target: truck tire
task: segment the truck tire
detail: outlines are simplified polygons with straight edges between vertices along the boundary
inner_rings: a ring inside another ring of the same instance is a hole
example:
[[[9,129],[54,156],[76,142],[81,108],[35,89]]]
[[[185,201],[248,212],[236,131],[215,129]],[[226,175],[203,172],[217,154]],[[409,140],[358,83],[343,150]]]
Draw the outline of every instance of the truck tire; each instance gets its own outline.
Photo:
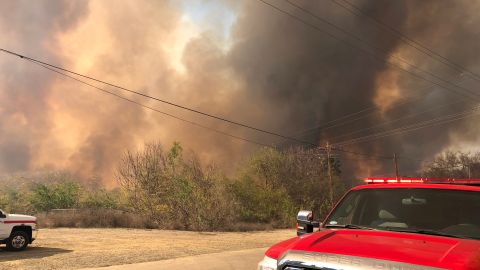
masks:
[[[6,242],[7,248],[8,250],[13,251],[19,251],[24,250],[27,246],[29,242],[29,238],[27,233],[23,231],[14,231],[9,238],[7,244]]]

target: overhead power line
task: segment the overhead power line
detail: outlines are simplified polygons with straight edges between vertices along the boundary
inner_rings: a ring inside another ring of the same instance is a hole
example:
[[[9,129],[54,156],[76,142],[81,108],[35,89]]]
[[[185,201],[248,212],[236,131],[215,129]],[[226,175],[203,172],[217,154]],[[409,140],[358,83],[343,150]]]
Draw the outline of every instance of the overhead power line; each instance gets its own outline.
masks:
[[[381,156],[361,153],[349,151],[339,151],[339,149],[331,149],[332,151],[336,151],[348,153],[352,153],[358,157],[350,157],[340,156],[340,154],[332,154],[331,153],[330,158],[343,160],[349,160],[354,161],[365,160],[386,161],[391,161],[392,157]],[[305,153],[300,153],[302,154],[295,153],[295,155],[307,156],[313,158],[327,158],[328,156],[325,149],[323,148],[318,148],[322,152],[317,153],[315,148],[314,151]]]
[[[263,0],[258,0],[264,3],[291,17],[296,19],[308,26],[312,27],[314,29],[330,36],[335,39],[344,43],[352,47],[360,50],[375,57],[377,59],[408,74],[417,78],[437,85],[448,91],[452,91],[463,96],[472,98],[473,97],[480,101],[480,94],[473,92],[469,89],[456,85],[429,71],[422,69],[400,57],[393,55],[391,55],[389,51],[368,42],[357,36],[351,32],[346,30],[324,18],[321,17],[309,10],[304,8],[301,6],[294,3],[290,0],[286,0],[290,5],[303,12],[345,34],[352,37],[357,40],[378,51],[388,54],[393,59],[395,59],[404,64],[412,68],[428,75],[446,84],[464,91],[463,92],[446,86],[407,69],[396,63],[389,60],[382,56],[379,56],[374,52],[365,49],[347,40],[340,38],[333,34],[322,29],[291,13]]]
[[[337,5],[351,13],[357,16],[361,16],[365,17],[375,24],[389,31],[398,37],[398,39],[402,42],[432,58],[448,66],[458,72],[464,73],[470,75],[474,80],[480,81],[480,76],[477,74],[459,64],[436,52],[405,34],[399,30],[370,15],[362,9],[354,4],[347,0],[332,0],[333,3]]]
[[[342,126],[348,123],[362,119],[369,115],[373,114],[378,108],[376,106],[372,106],[346,115],[333,120],[327,122],[320,125],[298,133],[296,133],[296,137],[313,132],[313,131],[330,129],[334,127]],[[294,3],[290,0],[286,0],[289,4],[300,10],[338,30],[345,34],[352,36],[361,42],[365,43],[371,47],[375,49],[382,49],[374,45],[370,44],[358,37],[338,26],[308,10],[299,5]],[[293,15],[281,9],[272,4],[265,2],[267,1],[259,0],[262,2],[288,15]],[[463,68],[458,71],[466,73],[473,74],[472,72]],[[417,67],[407,62],[399,57],[398,58],[403,62],[415,67],[416,69],[421,70]],[[452,83],[448,81],[444,81],[456,87],[460,87],[456,83]],[[427,71],[422,72],[430,73],[431,75],[443,80],[443,79],[434,74]],[[355,116],[360,114],[360,117],[349,119],[350,117]],[[337,0],[332,0],[336,4],[340,4],[335,1]],[[370,112],[366,114],[361,115],[364,112]],[[410,103],[407,101],[400,104]],[[417,97],[415,100],[419,99],[421,97]],[[345,119],[349,120],[340,121]],[[294,19],[300,19],[299,17]],[[461,87],[464,89],[468,90],[468,89]],[[342,1],[348,2],[347,0]],[[336,122],[341,121],[340,123]],[[339,40],[338,38],[335,39]]]
[[[107,94],[114,96],[123,100],[134,104],[144,108],[164,115],[187,123],[210,131],[238,140],[244,141],[250,143],[271,148],[275,148],[273,146],[256,141],[235,135],[216,129],[209,127],[199,123],[182,118],[166,112],[161,111],[155,108],[149,106],[115,93],[94,85],[82,80],[68,74],[52,68],[48,66],[35,62],[33,63],[51,71],[74,80],[81,83]]]
[[[382,155],[371,154],[358,152],[349,150],[346,150],[342,147],[333,145],[332,148],[332,150],[342,152],[359,156],[373,157],[377,159],[391,159],[391,157]]]
[[[456,121],[477,115],[480,113],[480,106],[476,106],[472,108],[458,113],[452,114],[445,116],[439,117],[421,122],[402,127],[395,129],[377,133],[337,143],[333,144],[336,146],[342,146],[365,142],[389,136],[401,134],[421,129],[428,127],[441,125]]]
[[[125,88],[88,76],[75,72],[29,57],[10,51],[0,48],[0,51],[17,56],[30,62],[38,65],[51,71],[72,79],[103,92],[153,111],[157,112],[176,119],[223,135],[236,139],[262,146],[271,147],[273,146],[266,144],[241,137],[194,122],[159,110],[131,99],[125,97],[109,91],[67,74],[65,72],[89,79],[95,81],[132,93],[145,97],[146,97],[184,109],[199,113],[220,120],[266,133],[313,146],[320,146],[317,144],[307,142],[286,136],[263,130],[258,128],[250,127],[246,125],[229,120],[218,117],[166,101],[141,93]],[[372,157],[379,159],[385,159],[389,157],[351,151],[338,148],[333,148],[332,150],[363,156]]]
[[[403,63],[407,64],[416,70],[419,70],[430,75],[443,82],[465,91],[465,92],[460,92],[457,90],[448,87],[435,81],[425,77],[419,74],[412,72],[398,64],[382,57],[380,57],[376,54],[347,40],[340,38],[333,34],[313,24],[298,16],[279,7],[264,0],[257,0],[277,10],[278,11],[287,15],[312,28],[348,45],[354,48],[356,48],[366,53],[371,55],[385,63],[393,67],[395,67],[419,79],[429,82],[442,88],[456,93],[461,95],[465,97],[473,97],[478,100],[479,94],[472,91],[463,87],[456,85],[428,71],[423,70],[412,64],[411,64],[400,58],[396,57],[398,59]],[[314,17],[331,26],[332,26],[346,34],[353,36],[358,40],[359,38],[345,30],[332,23],[301,7],[300,9]],[[293,6],[300,7],[297,5],[293,4],[288,0],[286,1]],[[453,119],[445,121],[441,124],[449,122],[454,121]],[[366,42],[360,39],[361,42]],[[468,95],[465,95],[466,92]]]
[[[68,70],[61,68],[57,68],[56,66],[39,61],[32,58],[28,57],[9,51],[0,48],[0,52],[1,51],[17,56],[41,67],[56,73],[65,77],[69,78],[107,94],[111,95],[126,101],[144,108],[164,115],[173,118],[202,128],[235,139],[266,147],[275,148],[274,146],[263,143],[242,137],[216,129],[204,125],[166,112],[164,112],[152,107],[107,90],[80,79],[72,75],[76,75],[81,77],[90,78],[84,75],[73,72],[69,72]],[[381,156],[374,154],[369,154],[356,152],[338,148],[332,148],[332,150],[337,151],[344,152],[356,155],[371,157],[370,159],[385,159],[387,156]],[[320,150],[324,151],[325,149],[317,144],[310,143],[307,143],[311,146],[316,146]],[[95,81],[103,82],[99,80],[91,78]]]
[[[440,105],[438,106],[434,106],[422,111],[406,115],[405,115],[401,117],[386,121],[367,127],[363,128],[347,133],[342,134],[338,136],[335,136],[336,139],[347,137],[356,134],[361,133],[365,131],[374,129],[380,127],[395,123],[400,121],[403,120],[411,118],[428,113],[434,111],[439,108],[450,106],[456,104],[463,103],[463,101],[457,101],[452,103]]]
[[[92,84],[68,74],[46,65],[33,61],[29,59],[25,59],[41,67],[56,73],[63,76],[74,80],[78,82],[100,91],[106,94],[114,96],[118,98],[147,109],[164,115],[187,123],[222,135],[227,136],[231,138],[243,141],[254,144],[271,148],[275,148],[274,146],[263,143],[228,133],[187,119],[183,118],[177,116],[157,109],[134,100],[128,98]],[[361,153],[353,151],[346,150],[342,148],[334,147],[332,150],[351,154],[359,156],[363,156],[370,157],[369,160],[390,159],[390,157],[373,154]],[[323,147],[318,146],[317,149],[324,151]]]
[[[300,132],[299,132],[294,135],[299,136],[306,135],[312,132],[320,130],[328,129],[343,124],[341,123],[346,123],[353,121],[351,120],[346,120],[344,119],[348,119],[354,116],[361,114],[365,112],[373,111],[377,109],[377,106],[371,106],[352,113],[347,114],[335,119],[326,122],[321,125],[309,128]],[[341,124],[337,124],[335,123],[342,120],[346,121],[344,121],[340,122]],[[370,116],[371,113],[366,114]]]
[[[322,131],[331,129],[336,127],[343,126],[349,123],[358,121],[376,113],[376,112],[381,109],[377,106],[371,106],[360,110],[356,112],[351,113],[317,126],[311,127],[307,129],[297,133],[293,136],[298,137],[304,136],[316,131]],[[348,136],[349,135],[358,133],[362,131],[368,130],[378,126],[387,125],[385,124],[396,122],[400,120],[420,115],[428,111],[432,111],[436,108],[447,107],[445,106],[456,104],[463,102],[469,102],[466,100],[458,100],[457,102],[439,105],[435,105],[426,110],[406,116],[401,117],[396,119],[385,122],[380,123],[371,127],[361,129],[347,134],[343,134],[339,136],[335,136],[335,138]],[[400,101],[393,104],[396,107],[409,104],[421,99],[424,96],[418,95],[411,99],[405,98],[401,99]],[[433,86],[429,86],[425,88],[418,91],[428,90],[433,88]],[[463,80],[458,80],[457,83],[459,83]],[[351,117],[361,115],[354,118]]]
[[[149,95],[133,90],[108,82],[89,76],[75,72],[65,68],[61,67],[20,54],[6,49],[0,48],[0,51],[8,54],[16,56],[34,63],[36,63],[65,72],[94,81],[116,88],[121,90],[166,104],[201,115],[235,125],[245,128],[253,130],[259,132],[271,135],[299,143],[312,146],[317,146],[316,144],[306,141],[280,134],[276,132],[270,131],[235,121],[222,117],[218,116],[185,106]]]

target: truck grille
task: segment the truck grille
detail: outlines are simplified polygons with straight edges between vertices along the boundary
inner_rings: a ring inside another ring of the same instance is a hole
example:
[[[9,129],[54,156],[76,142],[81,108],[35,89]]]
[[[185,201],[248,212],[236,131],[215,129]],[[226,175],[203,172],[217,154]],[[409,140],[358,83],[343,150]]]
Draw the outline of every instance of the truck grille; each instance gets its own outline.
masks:
[[[283,254],[278,263],[278,269],[287,270],[366,270],[376,269],[389,270],[440,270],[441,268],[432,267],[400,262],[369,258],[337,254],[313,252],[304,251],[290,250]]]
[[[324,268],[326,267],[320,268],[316,268],[304,267],[300,267],[286,266],[286,267],[282,269],[285,270],[336,270],[338,269],[328,268]]]

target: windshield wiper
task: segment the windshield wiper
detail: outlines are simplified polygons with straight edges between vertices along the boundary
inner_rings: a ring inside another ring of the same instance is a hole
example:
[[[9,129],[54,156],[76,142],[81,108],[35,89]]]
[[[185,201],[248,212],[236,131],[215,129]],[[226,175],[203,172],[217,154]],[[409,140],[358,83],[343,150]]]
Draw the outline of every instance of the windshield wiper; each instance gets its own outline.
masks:
[[[469,239],[477,239],[477,238],[465,236],[463,235],[458,235],[450,234],[434,230],[420,229],[410,229],[391,227],[387,227],[383,228],[380,228],[390,231],[400,232],[413,233],[424,234],[428,235],[441,236],[456,238]]]
[[[363,226],[352,224],[328,224],[330,225],[325,225],[326,228],[339,228],[354,229],[369,230],[373,230],[373,228]]]

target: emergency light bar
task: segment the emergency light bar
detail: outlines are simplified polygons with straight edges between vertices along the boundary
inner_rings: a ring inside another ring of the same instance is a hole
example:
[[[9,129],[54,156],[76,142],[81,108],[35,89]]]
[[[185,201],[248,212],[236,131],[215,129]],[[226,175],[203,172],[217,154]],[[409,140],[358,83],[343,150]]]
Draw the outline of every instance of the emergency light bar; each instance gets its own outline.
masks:
[[[371,184],[388,184],[411,183],[415,183],[436,184],[448,184],[471,185],[480,185],[480,179],[466,179],[444,178],[366,178],[364,183]]]

